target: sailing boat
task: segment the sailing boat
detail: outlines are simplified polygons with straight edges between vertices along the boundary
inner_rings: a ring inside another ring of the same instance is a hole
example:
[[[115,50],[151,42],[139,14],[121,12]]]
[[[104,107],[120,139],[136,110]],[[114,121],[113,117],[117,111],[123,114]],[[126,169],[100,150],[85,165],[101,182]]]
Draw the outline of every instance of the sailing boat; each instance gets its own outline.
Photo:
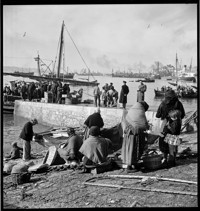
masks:
[[[19,73],[11,73],[5,72],[2,74],[6,75],[10,75],[20,77],[25,77],[39,81],[52,81],[52,80],[56,81],[67,82],[72,85],[89,86],[94,86],[97,84],[97,80],[89,81],[77,80],[73,79],[74,75],[74,73],[68,74],[70,73],[64,74],[65,69],[64,64],[65,64],[64,50],[64,29],[65,25],[63,20],[61,31],[59,46],[58,66],[57,71],[55,76],[54,71],[56,63],[56,58],[54,64],[53,71],[51,71],[49,67],[51,65],[46,65],[41,59],[39,55],[35,58],[34,58],[37,63],[37,71],[38,69],[37,75],[26,75]],[[41,66],[46,66],[46,70],[48,70],[50,71],[50,75],[42,75],[41,72]],[[72,40],[78,52],[86,66],[87,66],[83,58],[80,53],[80,52],[75,44],[73,40]],[[62,62],[63,60],[63,74],[59,73],[61,72],[61,68]],[[71,39],[72,39],[68,31],[67,31]],[[91,72],[88,67],[89,74]]]
[[[178,62],[178,58],[176,53],[176,71],[175,80],[177,81],[173,82],[167,82],[171,85],[175,86],[176,88],[174,89],[178,96],[182,98],[197,98],[198,94],[197,96],[197,90],[195,91],[191,88],[193,88],[192,86],[190,87],[181,85],[181,93],[179,88],[179,91],[178,88],[180,84],[178,84],[178,82],[180,79],[180,77],[178,73],[178,68],[177,66]],[[156,97],[164,97],[165,95],[166,90],[155,90],[154,88],[155,96]]]

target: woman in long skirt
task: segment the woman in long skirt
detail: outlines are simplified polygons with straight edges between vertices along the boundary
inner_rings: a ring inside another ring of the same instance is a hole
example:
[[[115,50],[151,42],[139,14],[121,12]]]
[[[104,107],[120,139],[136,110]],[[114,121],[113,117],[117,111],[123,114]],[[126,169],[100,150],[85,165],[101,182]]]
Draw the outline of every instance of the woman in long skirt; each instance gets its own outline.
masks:
[[[127,165],[127,173],[137,171],[137,164],[143,153],[146,142],[145,139],[145,135],[144,131],[148,130],[149,126],[145,115],[145,111],[147,111],[149,106],[148,105],[145,101],[141,101],[143,102],[138,102],[133,106],[130,108],[127,114],[123,119],[124,131],[124,135],[122,147],[122,159],[123,163]]]

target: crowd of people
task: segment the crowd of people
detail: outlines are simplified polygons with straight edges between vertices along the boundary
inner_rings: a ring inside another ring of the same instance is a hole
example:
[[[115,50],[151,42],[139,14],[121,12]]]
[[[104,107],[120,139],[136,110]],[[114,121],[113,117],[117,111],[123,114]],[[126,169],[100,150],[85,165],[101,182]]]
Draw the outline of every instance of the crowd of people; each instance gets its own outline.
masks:
[[[83,136],[77,134],[73,128],[70,128],[69,133],[69,138],[64,143],[59,152],[67,163],[74,161],[78,163],[82,162],[84,167],[84,171],[92,167],[104,165],[109,161],[108,157],[110,149],[112,152],[113,142],[111,139],[104,137],[102,131],[103,131],[104,121],[101,115],[101,110],[98,106],[93,113],[87,117],[84,123],[85,132]],[[132,107],[127,110],[125,108],[123,111],[122,119],[120,123],[122,131],[121,156],[122,162],[126,167],[127,173],[132,173],[140,170],[139,162],[144,152],[147,145],[147,136],[150,126],[146,117],[146,112],[149,107],[148,103],[144,101],[140,101],[135,103]],[[161,118],[160,131],[158,135],[159,145],[159,149],[163,155],[162,166],[167,168],[176,166],[176,155],[180,141],[179,137],[181,130],[182,120],[185,116],[185,111],[174,90],[168,90],[164,99],[159,106],[156,112],[156,118]],[[33,131],[33,126],[38,123],[37,119],[33,119],[25,124],[21,132],[20,137],[23,143],[23,160],[27,160],[31,159],[31,140],[35,134]]]
[[[77,94],[75,93],[70,93],[70,90],[69,83],[64,83],[59,81],[39,82],[33,82],[27,83],[23,81],[21,82],[17,82],[12,85],[12,87],[6,85],[3,90],[4,97],[4,101],[7,101],[7,96],[10,95],[17,96],[21,96],[23,100],[34,101],[40,102],[42,98],[46,97],[45,96],[45,92],[51,92],[52,94],[52,103],[57,103],[61,104],[62,95],[66,95],[70,98],[72,94]],[[82,96],[82,95],[81,91],[80,93],[77,92],[78,95]]]
[[[121,88],[120,95],[120,97],[118,91],[115,89],[113,84],[111,81],[110,86],[107,82],[102,88],[100,91],[99,84],[98,82],[93,91],[94,101],[94,105],[97,107],[101,107],[99,106],[106,107],[117,107],[118,99],[120,104],[121,103],[123,108],[126,108],[127,100],[127,96],[129,92],[129,88],[126,84],[126,81],[123,81],[123,84]]]
[[[94,103],[96,107],[98,106],[99,108],[102,104],[103,107],[115,107],[117,106],[118,96],[118,92],[114,87],[112,81],[109,86],[107,82],[102,88],[102,90],[100,90],[99,85],[99,83],[97,83],[93,91],[94,99]]]

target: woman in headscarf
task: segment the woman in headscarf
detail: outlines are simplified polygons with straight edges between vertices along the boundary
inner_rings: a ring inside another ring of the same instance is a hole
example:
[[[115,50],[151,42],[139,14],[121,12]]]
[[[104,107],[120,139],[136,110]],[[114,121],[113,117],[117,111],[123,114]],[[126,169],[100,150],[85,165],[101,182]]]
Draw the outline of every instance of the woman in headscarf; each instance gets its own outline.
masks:
[[[156,118],[161,118],[161,125],[160,130],[161,136],[159,139],[159,147],[164,156],[163,163],[165,165],[167,165],[167,156],[169,153],[169,146],[168,144],[164,142],[164,137],[162,134],[166,124],[168,123],[170,119],[169,114],[170,111],[175,110],[179,110],[181,115],[180,115],[182,120],[183,119],[185,115],[185,111],[183,106],[181,102],[179,100],[174,90],[170,90],[166,91],[164,100],[163,100],[159,106],[156,114]]]
[[[61,149],[60,147],[58,150],[59,153],[64,160],[69,163],[73,161],[80,162],[82,156],[79,151],[80,148],[83,142],[82,138],[75,132],[74,128],[69,128],[68,132],[69,136],[67,140],[65,142],[60,144]]]
[[[142,102],[138,102],[129,109],[126,115],[126,117],[124,113],[122,119],[122,123],[124,130],[124,135],[122,147],[122,159],[123,163],[127,165],[127,173],[129,173],[137,171],[137,164],[143,153],[146,142],[145,141],[145,135],[144,131],[148,130],[149,128],[145,113],[148,110],[149,106],[145,101],[140,101]]]
[[[109,152],[109,150],[112,146],[112,142],[109,139],[101,137],[100,134],[100,128],[97,126],[92,126],[89,131],[89,136],[83,143],[80,149],[79,150],[81,154],[82,152],[83,158],[83,164],[87,166],[94,165],[94,166],[99,165],[101,165],[107,161],[108,161],[107,157]]]

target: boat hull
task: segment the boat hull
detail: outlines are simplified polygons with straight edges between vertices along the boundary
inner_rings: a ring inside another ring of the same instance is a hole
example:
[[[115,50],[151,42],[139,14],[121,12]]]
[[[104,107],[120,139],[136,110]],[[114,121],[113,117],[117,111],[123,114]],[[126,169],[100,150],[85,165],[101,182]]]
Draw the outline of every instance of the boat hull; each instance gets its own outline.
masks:
[[[196,92],[192,94],[191,93],[187,93],[186,95],[186,93],[182,93],[181,98],[197,98],[197,92]]]
[[[186,81],[194,82],[195,83],[196,82],[196,78],[192,76],[190,77],[179,77],[179,80]]]
[[[184,93],[184,92],[180,95],[178,96],[181,98],[191,98],[189,99],[197,98],[198,94],[197,96],[197,92],[193,93],[194,94],[188,93]],[[155,90],[154,88],[155,96],[156,97],[164,97],[165,96],[165,92],[160,90]]]
[[[14,111],[14,106],[3,105],[3,113],[13,113]]]

